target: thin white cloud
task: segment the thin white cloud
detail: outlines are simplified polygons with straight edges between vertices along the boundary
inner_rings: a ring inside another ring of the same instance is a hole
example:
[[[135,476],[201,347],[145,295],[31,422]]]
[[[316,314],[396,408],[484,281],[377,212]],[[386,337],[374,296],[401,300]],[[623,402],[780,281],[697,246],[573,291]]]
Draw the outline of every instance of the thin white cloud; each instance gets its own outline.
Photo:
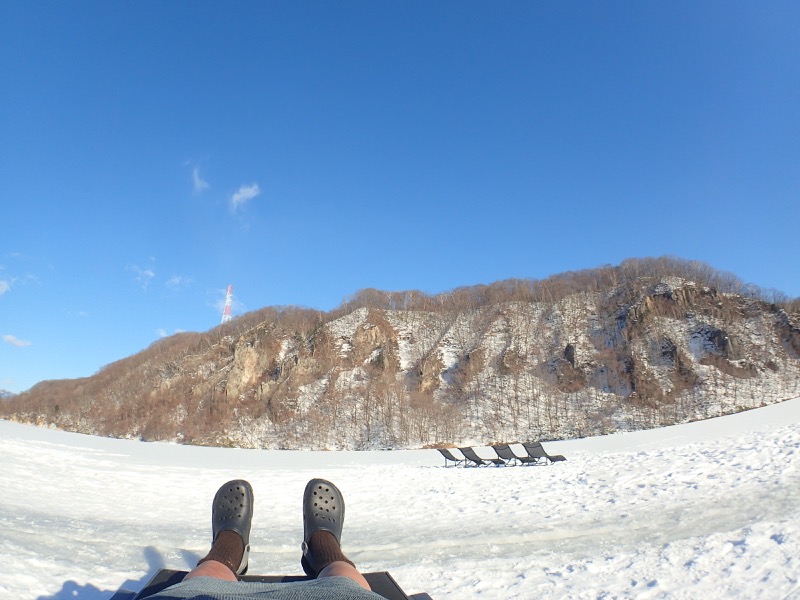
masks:
[[[147,289],[151,280],[155,277],[155,273],[152,269],[146,268],[141,268],[136,265],[129,265],[126,270],[133,272],[135,275],[134,279],[143,289]]]
[[[32,345],[32,342],[25,340],[19,339],[13,335],[7,334],[3,336],[3,341],[11,345],[18,347],[27,347]]]
[[[164,283],[166,286],[173,289],[177,289],[188,286],[192,282],[191,278],[177,275],[174,275]]]
[[[158,328],[156,331],[157,335],[161,338],[165,338],[171,336],[169,335],[174,335],[185,332],[187,330],[181,329],[175,329],[172,334],[168,333],[167,330],[166,330],[162,328]]]
[[[0,280],[0,296],[4,294],[11,289],[11,283],[5,280]]]
[[[213,308],[220,318],[221,317],[225,306],[227,294],[227,288],[221,288],[213,291],[213,298],[207,301],[207,305]],[[232,308],[233,317],[243,314],[247,311],[247,306],[239,300],[238,296],[234,293],[233,297]]]
[[[260,189],[257,183],[254,183],[249,185],[243,185],[230,197],[230,203],[233,210],[237,210],[241,206],[248,202],[260,194]]]
[[[200,174],[199,166],[194,166],[192,170],[192,178],[193,188],[195,193],[201,193],[210,187],[209,186],[208,182],[204,180]]]

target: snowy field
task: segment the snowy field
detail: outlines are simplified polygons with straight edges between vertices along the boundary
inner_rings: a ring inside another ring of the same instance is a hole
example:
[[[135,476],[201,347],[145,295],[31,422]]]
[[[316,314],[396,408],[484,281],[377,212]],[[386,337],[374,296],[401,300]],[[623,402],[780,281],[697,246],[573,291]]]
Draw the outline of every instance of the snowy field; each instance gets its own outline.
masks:
[[[306,480],[319,476],[331,479],[343,490],[347,504],[343,548],[362,570],[389,570],[408,593],[426,591],[436,600],[479,598],[497,600],[547,598],[800,598],[800,398],[784,403],[713,420],[650,431],[544,444],[548,452],[565,454],[569,461],[546,467],[447,469],[436,451],[356,452],[303,452],[214,449],[105,439],[0,422],[0,599],[108,600],[119,586],[138,591],[159,567],[189,568],[207,551],[210,538],[210,501],[219,484],[240,476],[252,482],[256,497],[250,573],[300,573],[301,497]]]

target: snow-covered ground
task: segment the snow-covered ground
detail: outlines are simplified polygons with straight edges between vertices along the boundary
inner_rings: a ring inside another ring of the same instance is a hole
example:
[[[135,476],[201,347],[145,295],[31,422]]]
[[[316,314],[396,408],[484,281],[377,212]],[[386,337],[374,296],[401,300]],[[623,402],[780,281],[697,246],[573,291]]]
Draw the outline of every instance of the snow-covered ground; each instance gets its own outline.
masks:
[[[548,452],[565,454],[569,460],[549,467],[447,468],[436,451],[350,452],[292,452],[205,448],[105,439],[0,422],[0,598],[107,600],[119,586],[138,591],[159,567],[190,568],[207,550],[210,539],[210,501],[219,484],[241,476],[252,482],[256,496],[251,573],[299,573],[300,501],[306,480],[318,476],[332,479],[343,491],[348,505],[343,548],[363,570],[389,570],[407,592],[427,591],[435,600],[476,598],[502,600],[544,598],[800,598],[800,398],[745,413],[658,430],[544,444]]]

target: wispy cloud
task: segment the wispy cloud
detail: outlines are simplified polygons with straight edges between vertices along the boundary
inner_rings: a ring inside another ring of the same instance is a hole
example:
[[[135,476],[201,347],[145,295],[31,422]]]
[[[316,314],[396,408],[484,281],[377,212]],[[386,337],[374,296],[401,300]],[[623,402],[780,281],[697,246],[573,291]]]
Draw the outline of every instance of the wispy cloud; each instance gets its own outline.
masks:
[[[221,288],[209,292],[210,295],[207,301],[207,305],[213,308],[216,313],[221,317],[226,302],[227,292],[227,288]],[[232,312],[234,317],[247,312],[247,307],[238,297],[234,292],[232,306]]]
[[[166,286],[173,289],[177,289],[182,288],[187,286],[192,282],[191,278],[177,275],[174,275],[165,282]]]
[[[259,195],[261,191],[257,183],[254,183],[249,185],[243,185],[230,197],[230,205],[234,211],[251,200]]]
[[[193,189],[195,193],[201,193],[210,187],[209,186],[208,182],[203,179],[200,173],[199,167],[194,166],[192,170],[192,177]]]
[[[162,328],[158,328],[156,331],[157,335],[161,338],[165,338],[170,336],[170,335],[174,335],[185,332],[185,330],[181,329],[175,329],[172,334],[171,334],[166,330]]]
[[[3,341],[11,345],[18,347],[27,347],[32,345],[32,342],[25,340],[19,339],[13,335],[7,334],[3,336]]]
[[[149,268],[142,268],[136,265],[127,265],[129,266],[125,269],[135,274],[134,279],[143,289],[147,289],[151,281],[155,276],[155,272]]]
[[[10,259],[13,264],[9,266],[5,263],[0,264],[0,297],[16,288],[31,284],[39,284],[40,280],[38,276],[29,272],[24,274],[20,274],[19,267],[23,265],[16,263],[24,263],[32,261],[31,257],[18,252],[12,252],[1,255],[6,259]],[[54,268],[50,266],[51,271]]]

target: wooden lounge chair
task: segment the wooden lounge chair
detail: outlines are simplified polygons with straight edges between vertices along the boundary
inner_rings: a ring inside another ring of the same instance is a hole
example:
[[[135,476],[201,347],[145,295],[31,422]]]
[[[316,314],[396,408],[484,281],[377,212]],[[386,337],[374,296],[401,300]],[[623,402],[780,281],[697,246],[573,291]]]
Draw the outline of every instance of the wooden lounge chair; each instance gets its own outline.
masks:
[[[141,600],[183,580],[187,572],[168,569],[160,569],[139,593],[119,590],[110,600]],[[388,572],[363,573],[373,591],[388,600],[430,600],[430,596],[424,593],[409,596],[398,585]],[[244,575],[240,577],[240,581],[251,581],[283,583],[307,580],[306,576],[287,576],[283,575],[261,576]]]
[[[459,448],[459,450],[464,456],[466,460],[465,466],[485,466],[491,464],[498,466],[505,466],[505,461],[499,458],[484,459],[478,456],[472,448],[468,447],[466,448]]]
[[[453,462],[455,466],[464,465],[466,461],[462,458],[460,459],[455,456],[446,448],[436,448],[441,453],[445,460],[445,466],[447,467],[449,462]]]
[[[538,458],[533,458],[529,456],[519,456],[511,449],[509,444],[499,444],[491,446],[501,459],[505,460],[507,465],[510,464],[512,465],[521,464],[525,465],[530,464],[537,464],[539,460]]]
[[[523,446],[530,457],[539,460],[545,459],[550,462],[545,464],[550,464],[561,461],[566,461],[566,458],[562,455],[549,455],[544,449],[541,443],[537,442],[528,442],[523,444]]]

